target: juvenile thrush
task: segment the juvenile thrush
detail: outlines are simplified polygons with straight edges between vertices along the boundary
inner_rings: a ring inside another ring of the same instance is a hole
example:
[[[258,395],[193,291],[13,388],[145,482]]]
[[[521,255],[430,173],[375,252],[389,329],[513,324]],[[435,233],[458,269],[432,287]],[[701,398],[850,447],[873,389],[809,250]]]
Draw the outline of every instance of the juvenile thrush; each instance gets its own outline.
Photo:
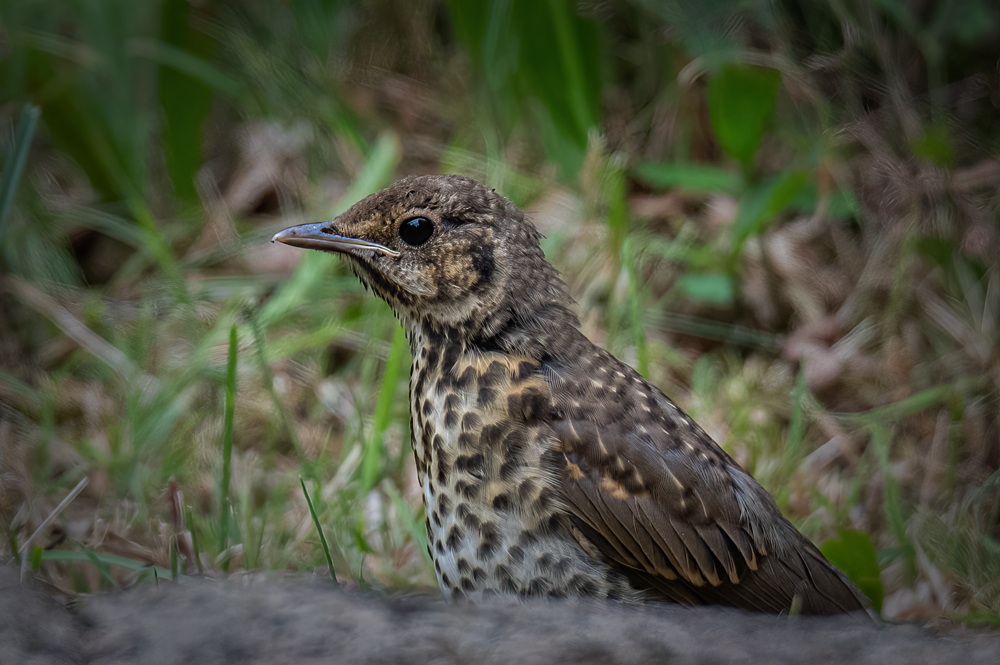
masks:
[[[439,584],[446,598],[475,600],[494,593],[534,596],[586,596],[634,602],[661,600],[690,604],[719,604],[778,614],[796,605],[804,613],[829,614],[863,609],[856,588],[783,517],[771,496],[676,405],[631,368],[589,341],[581,332],[566,287],[539,247],[540,234],[512,202],[474,180],[456,176],[409,177],[363,200],[331,222],[300,225],[278,232],[271,241],[340,254],[365,286],[387,302],[405,327],[413,359],[410,377],[410,430],[426,516],[427,539]]]

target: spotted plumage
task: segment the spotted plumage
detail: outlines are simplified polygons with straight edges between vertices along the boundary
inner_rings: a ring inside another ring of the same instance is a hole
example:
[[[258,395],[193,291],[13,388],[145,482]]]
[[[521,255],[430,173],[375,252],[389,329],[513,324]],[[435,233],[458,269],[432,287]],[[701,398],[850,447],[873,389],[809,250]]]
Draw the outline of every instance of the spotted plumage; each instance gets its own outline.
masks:
[[[691,604],[722,604],[769,612],[837,613],[863,609],[856,589],[781,515],[772,498],[669,399],[636,372],[582,336],[563,282],[541,252],[538,232],[513,203],[473,180],[455,176],[410,177],[369,197],[332,222],[291,227],[274,239],[295,246],[341,253],[364,284],[389,303],[406,329],[413,357],[410,381],[411,437],[425,508],[428,545],[441,589],[448,598],[476,600],[495,593],[534,596],[585,596],[635,602],[662,600]]]

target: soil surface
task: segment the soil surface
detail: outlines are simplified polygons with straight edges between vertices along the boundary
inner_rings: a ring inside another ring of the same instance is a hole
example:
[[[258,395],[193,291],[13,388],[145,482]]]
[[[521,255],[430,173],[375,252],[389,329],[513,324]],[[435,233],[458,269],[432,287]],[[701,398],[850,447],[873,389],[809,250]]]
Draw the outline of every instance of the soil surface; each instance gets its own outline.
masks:
[[[457,606],[421,597],[384,596],[345,591],[328,584],[236,578],[227,582],[191,581],[184,584],[160,583],[121,593],[90,596],[68,610],[40,590],[18,584],[17,570],[0,567],[0,661],[3,665],[72,663],[169,665],[285,663],[539,663],[838,663],[907,664],[933,663],[990,664],[1000,663],[1000,635],[958,631],[943,639],[913,626],[879,625],[866,618],[771,617],[718,609],[689,609],[671,606],[637,609],[613,606],[541,601],[480,606]]]

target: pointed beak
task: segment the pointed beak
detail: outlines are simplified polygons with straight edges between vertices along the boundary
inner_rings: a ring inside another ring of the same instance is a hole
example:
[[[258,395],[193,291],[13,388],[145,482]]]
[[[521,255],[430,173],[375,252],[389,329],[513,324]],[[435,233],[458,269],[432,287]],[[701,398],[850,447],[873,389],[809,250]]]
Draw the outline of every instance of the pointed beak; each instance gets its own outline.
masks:
[[[276,233],[271,239],[272,243],[276,241],[295,247],[341,253],[353,253],[353,250],[372,251],[379,252],[387,256],[398,257],[400,253],[380,244],[368,241],[335,234],[330,222],[321,222],[301,225],[290,227]]]

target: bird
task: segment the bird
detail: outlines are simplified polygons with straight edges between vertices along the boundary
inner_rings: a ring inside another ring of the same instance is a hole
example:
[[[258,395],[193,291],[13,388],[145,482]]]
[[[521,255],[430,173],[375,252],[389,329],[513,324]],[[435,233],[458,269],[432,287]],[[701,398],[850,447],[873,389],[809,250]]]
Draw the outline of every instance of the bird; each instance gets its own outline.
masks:
[[[292,226],[273,235],[272,242],[338,254],[369,291],[386,301],[405,329],[413,360],[409,380],[410,436],[424,506],[427,542],[440,590],[449,601],[479,602],[494,596],[587,598],[633,604],[662,601],[691,605],[721,605],[768,613],[834,614],[863,611],[867,602],[850,580],[783,516],[773,498],[669,398],[630,367],[584,336],[566,285],[540,248],[541,234],[517,205],[478,181],[457,175],[408,176],[360,201],[332,221]]]

